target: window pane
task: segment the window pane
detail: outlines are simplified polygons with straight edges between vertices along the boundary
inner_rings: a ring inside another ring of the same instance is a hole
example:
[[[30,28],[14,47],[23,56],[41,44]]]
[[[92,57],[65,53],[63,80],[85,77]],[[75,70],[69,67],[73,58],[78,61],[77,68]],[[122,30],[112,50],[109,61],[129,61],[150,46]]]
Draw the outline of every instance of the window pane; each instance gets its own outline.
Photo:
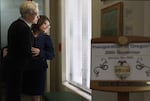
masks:
[[[67,41],[65,41],[65,45],[63,46],[66,46],[65,52],[66,56],[66,66],[67,74],[66,72],[67,80],[70,82],[84,89],[87,88],[89,88],[90,82],[90,53],[91,35],[91,0],[65,0],[65,17],[64,15],[65,21],[65,37]]]

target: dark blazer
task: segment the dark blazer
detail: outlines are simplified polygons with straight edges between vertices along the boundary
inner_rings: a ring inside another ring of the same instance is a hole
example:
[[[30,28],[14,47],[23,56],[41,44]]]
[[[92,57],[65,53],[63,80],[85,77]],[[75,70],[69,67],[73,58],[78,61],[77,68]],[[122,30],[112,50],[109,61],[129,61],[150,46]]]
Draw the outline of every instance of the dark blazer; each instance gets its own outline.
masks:
[[[47,62],[47,60],[52,60],[54,57],[54,49],[52,40],[50,36],[49,36],[45,33],[41,33],[39,36],[34,39],[34,47],[41,49],[40,50],[40,55],[36,57],[35,56],[35,60],[33,57],[33,60],[31,64],[31,68],[34,67],[40,69],[44,69],[44,70],[48,67]]]
[[[31,70],[29,70],[25,72],[24,71],[23,86],[23,92],[24,94],[33,95],[43,95],[45,91],[46,74],[46,71],[48,66],[46,60],[52,60],[54,57],[54,49],[52,41],[50,36],[49,36],[44,33],[39,33],[41,34],[36,37],[35,38],[35,39],[34,43],[35,41],[34,47],[39,48],[40,50],[40,55],[33,58],[33,61],[32,61],[30,66]]]
[[[10,25],[10,26],[8,30],[8,54],[5,58],[5,63],[4,67],[6,68],[5,71],[5,76],[6,94],[6,98],[5,96],[6,101],[21,101],[22,86],[23,78],[23,73],[28,70],[29,64],[32,59],[32,55],[31,48],[33,44],[33,37],[34,39],[32,32],[30,28],[23,20],[19,19],[15,21]]]
[[[8,30],[8,55],[7,57],[11,65],[13,63],[15,66],[12,68],[18,68],[23,69],[21,68],[26,68],[25,65],[29,63],[32,58],[31,48],[33,44],[33,37],[34,39],[32,32],[30,28],[23,20],[19,19],[17,20],[11,24],[11,25]]]

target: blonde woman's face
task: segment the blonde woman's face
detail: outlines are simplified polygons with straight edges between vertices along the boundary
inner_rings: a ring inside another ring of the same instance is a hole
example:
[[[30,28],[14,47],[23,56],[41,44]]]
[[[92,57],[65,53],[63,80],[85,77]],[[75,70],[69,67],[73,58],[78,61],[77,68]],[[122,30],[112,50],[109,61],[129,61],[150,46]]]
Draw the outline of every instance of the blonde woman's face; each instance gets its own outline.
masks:
[[[31,17],[31,22],[32,24],[36,24],[38,20],[40,17],[39,18],[39,13],[38,9],[33,13],[35,14],[31,15],[30,19]]]
[[[35,9],[33,13],[32,14],[28,14],[27,17],[28,22],[34,24],[36,24],[37,23],[39,18],[41,17],[39,17],[39,13],[38,9]]]
[[[47,32],[50,27],[50,25],[49,21],[46,20],[40,27],[40,30],[43,32]]]

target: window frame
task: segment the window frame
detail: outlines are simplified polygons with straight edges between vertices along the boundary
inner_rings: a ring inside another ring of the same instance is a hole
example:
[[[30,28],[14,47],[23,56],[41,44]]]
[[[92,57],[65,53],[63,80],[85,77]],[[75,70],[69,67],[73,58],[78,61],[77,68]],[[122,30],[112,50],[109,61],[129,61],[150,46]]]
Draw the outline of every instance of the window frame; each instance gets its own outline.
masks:
[[[67,45],[63,43],[67,43],[68,39],[66,39],[67,35],[64,33],[68,33],[67,32],[66,28],[67,30],[66,22],[68,20],[70,20],[65,18],[66,14],[66,11],[65,10],[69,8],[66,7],[67,1],[68,0],[63,0],[65,1],[61,2],[62,10],[61,8],[62,12],[61,10],[62,14],[62,19],[61,17],[62,21],[61,19],[62,23],[61,21],[62,25],[62,29],[61,27],[62,31],[62,38],[61,36],[62,42],[61,41],[62,45],[62,61],[61,59],[62,63],[62,82],[67,82],[72,85],[84,91],[85,92],[89,93],[90,95],[91,91],[89,86],[89,90],[85,89],[82,89],[83,86],[78,86],[78,83],[75,83],[71,81],[68,82],[66,79],[66,75],[64,74],[68,73],[65,71],[68,69],[64,68],[68,66],[68,64],[66,62],[67,56],[66,58],[67,54],[66,49],[67,51],[66,46]],[[90,30],[89,28],[91,28],[91,22],[90,20],[90,27],[88,26],[88,29],[89,30],[91,31],[91,29]],[[84,0],[83,2],[83,4],[86,4],[84,2],[88,2],[86,1],[88,0]],[[89,40],[91,40],[91,36],[90,35]],[[91,8],[91,5],[91,4],[87,6],[90,6]],[[91,9],[90,11],[90,16],[91,14]],[[90,2],[91,3],[91,0],[89,0]],[[91,19],[91,15],[90,18]],[[84,9],[85,11],[85,8]]]

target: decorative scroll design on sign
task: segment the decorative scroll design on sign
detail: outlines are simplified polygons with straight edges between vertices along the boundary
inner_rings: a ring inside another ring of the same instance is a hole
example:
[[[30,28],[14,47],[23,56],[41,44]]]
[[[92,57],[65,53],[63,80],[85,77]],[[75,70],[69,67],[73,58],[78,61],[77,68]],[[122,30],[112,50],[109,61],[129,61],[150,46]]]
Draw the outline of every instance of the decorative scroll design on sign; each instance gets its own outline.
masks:
[[[141,62],[143,62],[143,58],[139,57],[141,58],[137,58],[136,64],[137,62],[136,66],[136,69],[139,70],[141,70],[147,68],[147,70],[145,70],[146,76],[149,77],[150,75],[150,67],[145,65],[145,64]]]
[[[107,63],[108,63],[106,59],[104,58],[102,58],[101,61],[102,63],[98,65],[100,66],[96,66],[94,69],[94,73],[96,74],[96,77],[98,77],[100,72],[100,70],[108,70],[109,67]]]

